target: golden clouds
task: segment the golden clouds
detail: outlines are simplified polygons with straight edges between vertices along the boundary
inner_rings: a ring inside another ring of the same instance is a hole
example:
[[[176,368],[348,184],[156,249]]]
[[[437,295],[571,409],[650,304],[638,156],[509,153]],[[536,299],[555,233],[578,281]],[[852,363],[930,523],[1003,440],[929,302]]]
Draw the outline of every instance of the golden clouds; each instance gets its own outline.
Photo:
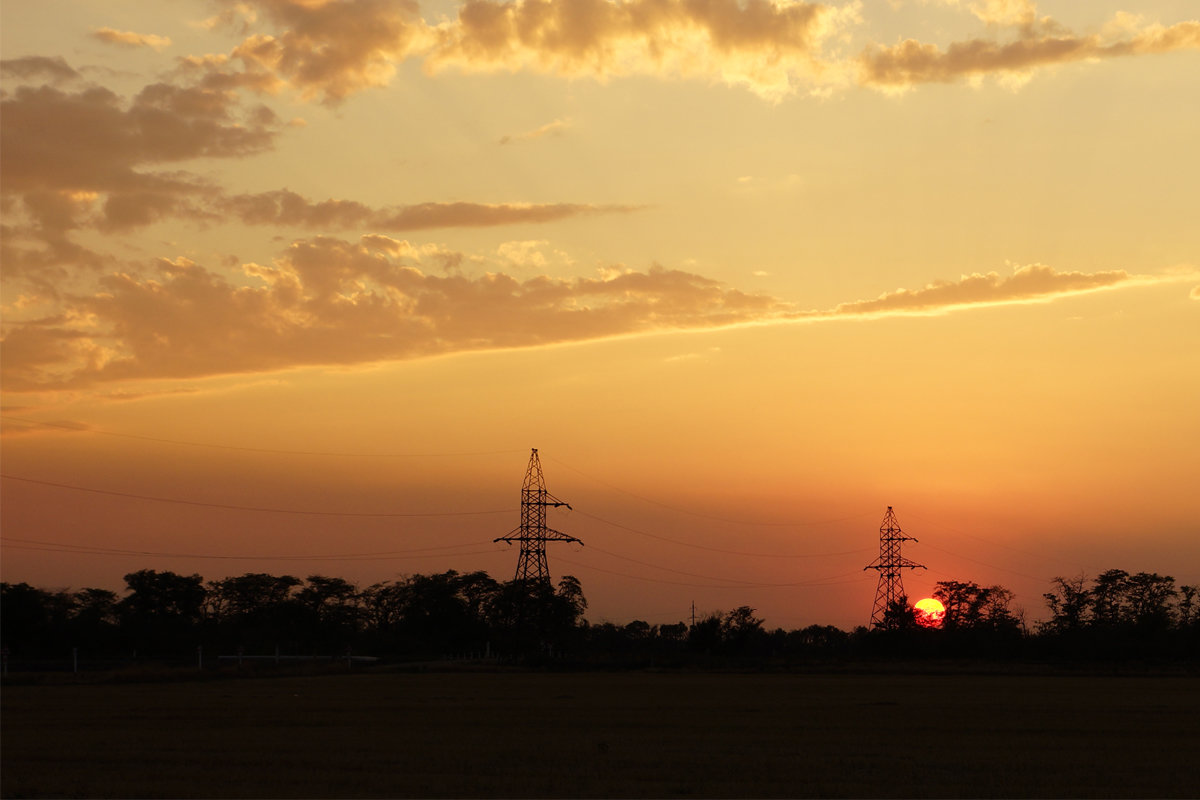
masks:
[[[4,154],[2,166],[5,191],[60,190],[127,191],[137,189],[169,189],[180,184],[176,176],[139,170],[142,166],[202,157],[240,157],[268,149],[281,126],[272,111],[262,106],[243,109],[232,94],[194,87],[186,88],[161,83],[147,86],[128,104],[110,90],[95,86],[71,93],[50,87],[20,87],[0,103],[0,141]]]
[[[557,119],[533,130],[513,135],[506,135],[501,138],[498,143],[503,146],[512,143],[536,140],[548,136],[559,136],[572,125],[571,119]]]
[[[274,34],[255,34],[245,39],[230,55],[250,73],[268,73],[286,82],[306,98],[320,98],[323,102],[335,104],[364,89],[386,85],[395,72],[395,63],[404,59],[412,49],[420,46],[425,27],[417,15],[415,2],[388,0],[339,0],[335,2],[306,2],[302,0],[256,0],[237,6],[256,7],[279,31]],[[257,15],[244,13],[243,19],[253,21]],[[221,67],[216,73],[229,77],[230,73]]]
[[[444,267],[457,261],[452,253],[428,251],[375,235],[358,244],[325,236],[297,241],[270,266],[248,264],[238,282],[185,259],[160,260],[151,276],[115,273],[102,278],[97,292],[70,298],[63,313],[14,326],[4,340],[3,375],[7,391],[80,387],[104,381],[150,378],[181,378],[280,369],[308,365],[341,365],[415,357],[456,351],[542,345],[656,330],[719,326],[758,319],[783,307],[769,296],[749,295],[691,273],[654,267],[645,272],[615,271],[601,277],[568,279],[539,275],[523,281],[497,271],[475,276],[426,274],[424,262]]]
[[[470,0],[461,7],[456,21],[436,27],[436,44],[427,55],[426,66],[434,70],[449,65],[466,70],[515,70],[527,68],[567,75],[590,75],[598,78],[642,74],[708,77],[746,86],[762,95],[777,97],[792,90],[795,76],[814,72],[820,45],[838,16],[829,6],[800,2],[756,0],[740,3],[733,0],[519,0],[509,3],[486,0]]]
[[[636,207],[571,203],[520,203],[426,202],[376,208],[348,199],[313,200],[285,189],[235,194],[196,174],[169,166],[198,158],[238,159],[271,150],[286,126],[268,106],[250,102],[207,67],[198,67],[204,79],[193,85],[153,82],[128,99],[95,84],[69,91],[52,85],[19,86],[0,101],[0,177],[6,222],[1,246],[6,280],[29,279],[45,291],[71,268],[100,266],[106,258],[68,240],[70,232],[81,228],[119,234],[169,218],[212,224],[235,219],[247,224],[291,227],[311,231],[368,230],[392,232],[451,227],[491,227],[510,224],[540,224],[587,215],[628,213]],[[80,74],[61,59],[27,58],[4,62],[5,73],[22,80],[78,81]]]
[[[270,265],[246,264],[237,280],[183,258],[158,261],[152,274],[115,273],[102,277],[95,292],[67,298],[57,314],[13,325],[3,343],[3,378],[7,391],[29,391],[84,387],[101,382],[155,378],[190,378],[321,365],[348,365],[474,350],[536,346],[667,330],[708,329],[748,323],[805,322],[920,314],[1003,304],[1036,302],[1156,280],[1118,270],[1092,273],[1059,272],[1041,264],[1017,267],[1011,276],[972,274],[955,281],[935,281],[920,289],[887,292],[874,299],[844,303],[826,311],[795,312],[789,304],[768,296],[745,293],[698,274],[655,266],[645,271],[607,270],[593,278],[557,278],[544,273],[522,280],[461,253],[373,234],[354,242],[323,236],[296,241]],[[468,260],[482,271],[473,277],[460,273],[459,266]]]
[[[129,47],[146,47],[160,52],[170,46],[171,42],[170,38],[151,34],[141,34],[134,32],[117,30],[107,27],[103,27],[93,31],[93,37],[104,42]]]
[[[909,38],[894,46],[869,48],[859,59],[860,82],[871,86],[899,88],[921,83],[940,82],[945,83],[994,73],[1016,75],[1038,68],[1080,61],[1200,49],[1200,21],[1184,21],[1168,27],[1151,26],[1132,33],[1123,31],[1124,25],[1113,26],[1126,34],[1112,41],[1098,35],[1078,36],[1048,21],[1035,25],[1024,25],[1015,41],[1003,42],[979,38],[953,43],[944,48]]]
[[[19,86],[0,101],[0,181],[5,207],[5,234],[1,243],[6,281],[25,277],[45,291],[73,268],[96,268],[108,259],[67,239],[69,231],[87,226],[106,232],[126,230],[169,216],[206,217],[202,204],[219,190],[189,173],[164,168],[168,164],[201,157],[238,158],[269,150],[282,125],[266,106],[243,106],[233,93],[158,83],[147,86],[129,102],[106,88],[91,85],[72,92],[49,86]],[[25,74],[66,75],[72,69],[63,62],[25,59],[19,65]]]
[[[288,225],[321,230],[360,228],[395,232],[450,227],[487,227],[511,224],[551,222],[575,216],[603,213],[623,213],[636,210],[626,206],[598,206],[579,204],[539,204],[517,203],[493,204],[462,202],[447,203],[429,202],[395,208],[375,209],[354,201],[340,200],[312,201],[287,189],[251,195],[239,195],[223,199],[219,205],[248,224]]]
[[[527,70],[570,77],[586,76],[601,80],[642,74],[664,78],[700,78],[744,87],[774,102],[802,87],[821,95],[856,81],[862,85],[892,90],[926,82],[947,82],[994,73],[1012,76],[1055,64],[1134,55],[1146,55],[1200,47],[1200,21],[1139,27],[1128,14],[1118,14],[1103,34],[1077,34],[1048,17],[1038,17],[1034,0],[942,0],[945,5],[960,7],[988,26],[989,35],[943,45],[907,38],[891,46],[862,37],[862,3],[828,4],[783,0],[466,0],[452,19],[431,23],[420,17],[416,4],[381,0],[256,0],[232,6],[223,18],[243,31],[256,26],[230,53],[185,59],[185,66],[207,72],[208,85],[241,85],[272,92],[288,85],[303,97],[334,105],[363,90],[388,85],[401,61],[418,58],[430,74],[450,68],[465,72],[513,72]],[[858,57],[843,55],[845,45],[858,41]],[[1008,30],[1011,41],[991,36]]]
[[[918,290],[901,289],[883,294],[875,299],[840,304],[831,312],[836,315],[873,315],[903,313],[927,313],[980,305],[1042,301],[1062,296],[1111,288],[1136,279],[1124,270],[1107,271],[1094,273],[1058,272],[1045,265],[1033,264],[1017,267],[1012,275],[1006,277],[994,272],[964,276],[957,281],[935,281]]]
[[[238,62],[248,74],[269,74],[293,87],[304,97],[335,104],[364,89],[386,85],[394,75],[396,63],[418,57],[430,73],[449,68],[470,72],[532,70],[569,76],[590,76],[601,80],[630,75],[700,77],[743,86],[774,100],[794,90],[797,83],[823,71],[819,51],[825,39],[858,17],[858,3],[835,7],[798,0],[497,0],[469,0],[460,7],[454,19],[430,25],[418,15],[416,5],[385,0],[341,0],[337,2],[303,2],[299,0],[257,0],[244,6],[258,9],[275,30],[249,35],[223,60],[190,61],[232,81],[231,63]]]
[[[80,78],[79,73],[69,65],[63,57],[27,56],[22,58],[0,60],[0,74],[22,80],[43,79],[55,84],[72,81]]]
[[[1029,26],[1035,22],[1037,14],[1035,0],[972,0],[966,4],[969,11],[984,22],[993,25],[1002,25]],[[960,5],[960,0],[943,0],[950,5]]]

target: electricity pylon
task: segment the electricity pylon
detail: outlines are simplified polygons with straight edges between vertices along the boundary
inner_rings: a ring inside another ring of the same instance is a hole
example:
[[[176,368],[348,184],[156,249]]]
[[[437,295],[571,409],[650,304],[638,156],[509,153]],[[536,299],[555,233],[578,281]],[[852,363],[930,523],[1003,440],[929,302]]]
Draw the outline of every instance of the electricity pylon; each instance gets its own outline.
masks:
[[[547,507],[571,506],[550,494],[546,488],[537,449],[533,448],[521,492],[521,522],[519,527],[505,536],[497,538],[493,542],[520,542],[520,551],[515,580],[549,584],[550,578],[546,553],[546,541],[582,542],[577,538],[546,527]]]
[[[870,623],[871,627],[895,627],[898,621],[887,613],[894,603],[906,601],[900,569],[928,568],[901,556],[901,545],[903,541],[918,541],[913,537],[905,535],[901,529],[891,506],[887,506],[887,511],[879,529],[880,537],[880,553],[878,558],[863,569],[876,569],[879,573],[879,580]]]

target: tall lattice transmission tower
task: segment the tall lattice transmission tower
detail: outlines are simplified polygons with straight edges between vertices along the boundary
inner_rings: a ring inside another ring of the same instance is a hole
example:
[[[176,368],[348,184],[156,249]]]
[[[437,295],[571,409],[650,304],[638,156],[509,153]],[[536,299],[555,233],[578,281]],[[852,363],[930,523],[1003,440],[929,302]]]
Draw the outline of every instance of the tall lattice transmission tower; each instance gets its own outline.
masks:
[[[894,627],[899,621],[887,613],[894,603],[905,600],[906,596],[903,588],[901,573],[902,569],[928,568],[902,556],[901,545],[903,541],[918,541],[913,537],[905,535],[899,525],[892,507],[888,505],[887,510],[879,529],[880,537],[880,553],[877,559],[863,569],[876,569],[879,573],[879,580],[870,623],[871,627]]]
[[[571,506],[555,497],[547,491],[537,449],[533,448],[521,492],[521,522],[519,527],[505,536],[497,538],[493,542],[520,543],[520,550],[515,579],[520,581],[551,583],[546,553],[547,541],[582,542],[577,538],[547,527],[547,507]]]

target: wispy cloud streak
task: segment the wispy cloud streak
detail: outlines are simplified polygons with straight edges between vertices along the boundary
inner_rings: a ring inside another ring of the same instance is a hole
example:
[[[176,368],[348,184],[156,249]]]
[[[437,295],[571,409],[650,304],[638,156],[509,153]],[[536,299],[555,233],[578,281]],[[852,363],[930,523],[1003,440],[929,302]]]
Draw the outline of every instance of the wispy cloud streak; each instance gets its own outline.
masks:
[[[1200,21],[1185,21],[1167,27],[1153,25],[1114,37],[1105,37],[1098,34],[1080,36],[1049,22],[1022,27],[1018,38],[1008,42],[979,38],[952,43],[945,47],[908,38],[895,46],[870,46],[859,58],[859,80],[861,84],[883,88],[903,88],[925,83],[947,83],[993,74],[1024,75],[1036,69],[1075,62],[1167,53],[1186,50],[1200,50]]]
[[[765,295],[745,293],[698,274],[654,266],[646,271],[608,270],[594,278],[557,278],[542,274],[522,280],[497,270],[470,277],[460,273],[465,254],[374,234],[353,242],[324,236],[296,241],[270,265],[245,264],[237,281],[186,259],[160,260],[152,274],[113,273],[103,279],[96,293],[69,297],[56,314],[9,325],[3,344],[3,380],[7,391],[74,389],[110,382],[165,378],[184,379],[322,365],[349,365],[467,351],[544,345],[668,331],[938,314],[1006,304],[1040,303],[1102,290],[1197,278],[1194,271],[1157,277],[1133,275],[1125,271],[1059,272],[1042,265],[1021,266],[1010,275],[972,274],[955,281],[935,281],[919,289],[901,289],[824,310],[798,311],[794,304]]]
[[[153,34],[144,34],[128,31],[122,31],[107,27],[102,27],[93,32],[93,37],[106,43],[135,48],[148,48],[157,51],[162,51],[171,45],[170,38]]]

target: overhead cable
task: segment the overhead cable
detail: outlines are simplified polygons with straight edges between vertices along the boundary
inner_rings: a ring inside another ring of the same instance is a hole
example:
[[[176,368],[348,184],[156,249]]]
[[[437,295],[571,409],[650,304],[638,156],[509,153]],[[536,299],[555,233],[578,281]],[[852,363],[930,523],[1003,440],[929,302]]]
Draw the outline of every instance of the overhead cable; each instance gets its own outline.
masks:
[[[270,507],[248,506],[152,496],[59,483],[0,473],[1,478],[57,488],[132,499],[240,511],[315,516],[366,518],[450,517],[514,513],[514,509],[448,512],[353,512],[293,509]]]
[[[617,528],[633,533],[669,543],[701,550],[731,555],[768,558],[792,558],[799,559],[808,558],[827,557],[856,554],[873,550],[874,548],[869,547],[850,550],[808,554],[753,552],[732,550],[707,546],[648,532],[608,520],[586,512],[575,510],[574,513]]]
[[[730,518],[707,514],[672,505],[651,499],[605,481],[548,455],[546,459],[566,468],[586,478],[609,488],[650,504],[690,516],[734,524],[782,527],[800,527],[826,525],[863,518],[872,515],[868,513],[857,514],[833,519],[811,521],[796,520],[790,521],[760,521]]]
[[[47,422],[9,415],[0,415],[2,419],[17,421],[39,427],[53,428],[78,433],[86,433],[181,446],[283,455],[367,458],[429,458],[497,455],[518,453],[524,451],[518,449],[466,452],[438,453],[380,453],[294,450],[218,444],[214,443],[179,440],[103,430],[94,428]]]

